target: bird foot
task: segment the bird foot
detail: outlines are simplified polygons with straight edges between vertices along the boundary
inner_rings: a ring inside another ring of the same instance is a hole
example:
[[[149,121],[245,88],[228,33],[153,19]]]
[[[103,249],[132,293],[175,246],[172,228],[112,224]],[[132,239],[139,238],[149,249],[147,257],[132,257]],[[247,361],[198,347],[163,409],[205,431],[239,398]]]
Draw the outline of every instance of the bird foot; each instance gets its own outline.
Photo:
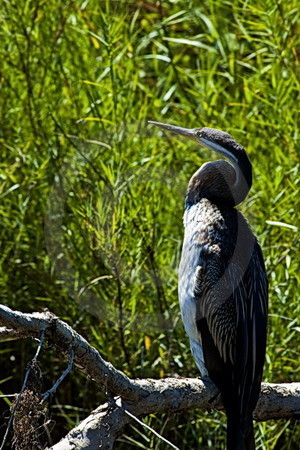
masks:
[[[208,375],[206,375],[199,378],[204,382],[202,383],[207,384],[215,386],[215,385],[211,379],[210,379]]]
[[[214,390],[214,394],[211,399],[210,402],[212,405],[213,408],[215,404],[216,406],[222,402],[221,397],[221,395],[218,389],[214,383],[209,377],[208,375],[201,377],[202,382],[206,385],[211,389],[213,386]]]

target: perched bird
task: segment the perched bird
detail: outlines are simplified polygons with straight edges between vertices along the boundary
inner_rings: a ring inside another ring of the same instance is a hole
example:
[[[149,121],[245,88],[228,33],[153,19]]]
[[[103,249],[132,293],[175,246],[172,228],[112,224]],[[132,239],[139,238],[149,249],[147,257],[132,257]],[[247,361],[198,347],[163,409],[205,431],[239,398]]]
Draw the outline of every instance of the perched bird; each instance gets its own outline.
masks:
[[[190,179],[186,194],[184,220],[185,233],[179,270],[179,298],[182,317],[185,329],[189,337],[191,349],[196,363],[203,377],[208,377],[219,388],[227,417],[227,450],[251,450],[255,448],[252,414],[257,402],[260,390],[266,347],[267,309],[267,278],[261,249],[247,222],[243,216],[235,207],[246,198],[252,183],[252,166],[244,149],[227,133],[216,129],[206,128],[188,129],[156,122],[150,122],[155,125],[188,138],[226,157],[230,162],[219,160],[203,164]]]

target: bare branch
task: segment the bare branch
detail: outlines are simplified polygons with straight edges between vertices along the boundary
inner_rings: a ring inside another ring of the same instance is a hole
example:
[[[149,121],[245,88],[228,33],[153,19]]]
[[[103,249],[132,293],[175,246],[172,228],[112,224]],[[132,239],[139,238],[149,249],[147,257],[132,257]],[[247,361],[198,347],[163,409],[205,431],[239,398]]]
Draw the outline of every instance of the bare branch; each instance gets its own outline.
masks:
[[[124,374],[102,358],[97,350],[88,344],[88,342],[68,325],[49,312],[26,314],[14,311],[0,304],[0,340],[11,338],[38,337],[43,329],[47,338],[69,361],[69,352],[70,346],[74,351],[74,364],[89,377],[122,399],[121,406],[113,399],[95,410],[66,436],[62,441],[52,447],[56,450],[73,448],[80,449],[96,448],[111,449],[116,438],[120,433],[122,428],[132,420],[132,416],[139,417],[147,414],[171,412],[176,413],[192,408],[213,409],[223,409],[217,388],[212,383],[198,379],[175,378],[159,379],[130,379]],[[259,421],[283,418],[300,418],[300,383],[280,384],[263,383],[259,400],[253,417]]]
[[[96,448],[100,448],[103,450],[112,450],[116,438],[119,434],[121,429],[132,420],[122,409],[109,403],[106,403],[95,410],[75,428],[68,433],[67,436],[58,443],[51,447],[51,450],[79,450]]]
[[[254,413],[254,418],[259,421],[264,421],[272,419],[300,419],[300,382],[294,382],[292,383],[283,383],[279,384],[269,383],[262,383],[260,396]]]
[[[43,394],[42,395],[42,399],[41,403],[43,403],[47,400],[49,396],[53,395],[56,391],[58,387],[65,378],[68,375],[72,368],[74,359],[74,352],[73,348],[71,348],[70,355],[70,359],[68,365],[68,366],[63,373],[54,384],[51,389],[50,389]]]
[[[73,346],[74,352],[74,364],[87,376],[103,386],[108,390],[127,399],[135,400],[139,398],[141,388],[133,381],[128,378],[124,373],[118,370],[110,363],[104,360],[96,349],[89,345],[87,341],[74,330],[70,326],[48,311],[41,313],[36,312],[31,314],[14,311],[4,305],[0,305],[0,326],[5,327],[0,335],[0,340],[8,339],[8,329],[12,330],[12,337],[15,338],[39,337],[41,330],[45,330],[46,336],[57,349],[62,352],[65,358],[69,361],[69,348]]]
[[[176,412],[191,408],[216,409],[223,409],[217,390],[213,384],[205,383],[199,379],[170,378],[159,380],[139,380],[144,389],[152,389],[152,393],[141,401],[134,404],[122,401],[122,408],[118,407],[118,403],[108,403],[94,410],[88,417],[72,430],[57,444],[51,448],[57,450],[101,448],[108,450],[112,449],[116,438],[124,426],[130,422],[130,417],[124,412],[126,411],[135,416],[147,415],[151,413]],[[300,383],[280,384],[263,383],[260,398],[253,416],[257,420],[261,420],[285,418],[300,418]]]

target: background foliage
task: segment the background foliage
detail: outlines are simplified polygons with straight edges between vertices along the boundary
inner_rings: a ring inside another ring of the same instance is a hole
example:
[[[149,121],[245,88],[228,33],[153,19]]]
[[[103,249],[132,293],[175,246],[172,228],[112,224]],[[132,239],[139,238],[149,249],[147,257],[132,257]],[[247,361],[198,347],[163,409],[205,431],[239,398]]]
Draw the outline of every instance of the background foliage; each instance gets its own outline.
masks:
[[[299,381],[299,303],[297,299],[299,277],[297,232],[299,203],[299,35],[299,5],[297,0],[170,1],[4,0],[0,12],[0,88],[1,125],[0,130],[1,302],[23,311],[36,311],[48,308],[70,324],[100,350],[104,358],[133,377],[198,376],[181,323],[177,299],[177,270],[183,233],[182,221],[184,191],[189,178],[199,165],[216,156],[178,137],[165,135],[145,123],[148,118],[189,127],[208,126],[227,130],[246,147],[254,167],[254,185],[248,198],[241,207],[262,243],[270,284],[270,307],[268,351],[263,380],[274,382]],[[145,421],[182,449],[221,449],[225,443],[225,415],[197,410],[179,415],[150,416]],[[58,391],[50,406],[47,442],[55,442],[105,398],[75,369]],[[36,342],[6,342],[1,345],[1,393],[19,392],[27,362],[35,352]],[[270,422],[256,425],[258,449],[299,449],[300,433],[293,422]],[[115,448],[163,449],[166,445],[136,425],[127,428]],[[45,348],[40,360],[46,391],[67,365],[51,348]],[[1,398],[1,433],[5,430],[10,401]]]

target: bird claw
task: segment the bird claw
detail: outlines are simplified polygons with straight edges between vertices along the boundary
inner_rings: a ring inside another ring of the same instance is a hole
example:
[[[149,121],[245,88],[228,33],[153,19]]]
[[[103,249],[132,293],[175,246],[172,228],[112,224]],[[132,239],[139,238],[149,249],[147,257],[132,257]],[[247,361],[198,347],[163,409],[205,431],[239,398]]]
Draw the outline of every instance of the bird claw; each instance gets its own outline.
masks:
[[[208,375],[204,375],[206,376],[203,376],[200,378],[203,382],[205,384],[209,384],[215,386],[215,385],[211,379],[210,379]]]
[[[217,387],[211,379],[206,375],[201,378],[201,379],[205,386],[206,385],[208,384],[210,388],[213,387],[215,391],[215,393],[212,397],[209,403],[213,406],[211,407],[214,408],[214,405],[218,405],[218,404],[222,403],[221,394]]]

